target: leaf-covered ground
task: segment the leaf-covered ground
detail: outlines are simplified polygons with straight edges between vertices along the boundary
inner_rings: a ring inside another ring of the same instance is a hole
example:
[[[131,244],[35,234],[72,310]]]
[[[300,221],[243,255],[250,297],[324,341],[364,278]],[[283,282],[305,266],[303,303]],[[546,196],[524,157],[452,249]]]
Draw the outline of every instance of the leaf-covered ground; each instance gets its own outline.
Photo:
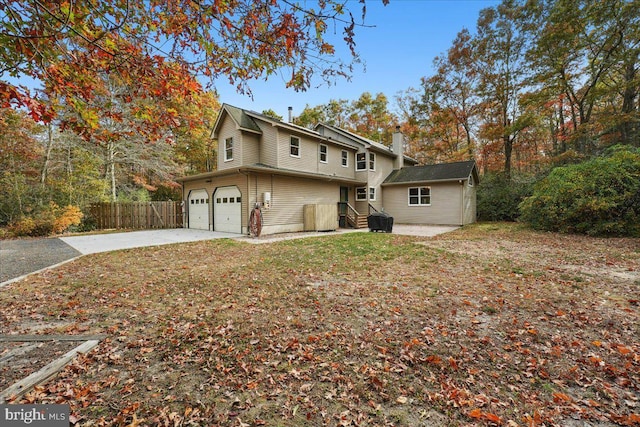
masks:
[[[532,232],[515,225],[479,225],[430,239],[373,233],[355,233],[258,245],[222,240],[92,255],[0,289],[1,329],[13,333],[108,334],[96,350],[79,358],[53,380],[22,398],[21,403],[69,403],[74,421],[81,425],[359,426],[451,426],[474,425],[534,426],[640,426],[640,241],[636,239],[603,239]]]

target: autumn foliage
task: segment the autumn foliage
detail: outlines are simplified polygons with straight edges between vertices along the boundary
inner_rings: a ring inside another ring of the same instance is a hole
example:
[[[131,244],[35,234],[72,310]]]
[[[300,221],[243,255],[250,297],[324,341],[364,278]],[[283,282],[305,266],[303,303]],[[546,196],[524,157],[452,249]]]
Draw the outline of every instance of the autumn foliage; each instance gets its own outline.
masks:
[[[49,98],[59,98],[85,116],[69,125],[92,129],[98,117],[83,105],[104,94],[107,87],[103,82],[110,76],[129,83],[127,96],[134,98],[144,97],[154,101],[179,94],[183,96],[199,89],[195,76],[207,77],[212,83],[221,78],[227,79],[242,92],[250,92],[248,82],[254,79],[267,77],[277,72],[286,75],[287,86],[301,91],[308,88],[314,75],[328,82],[338,76],[348,76],[352,61],[344,61],[336,55],[330,32],[336,24],[342,27],[342,40],[356,61],[355,38],[356,21],[344,2],[332,0],[322,1],[308,8],[282,1],[267,2],[254,0],[228,1],[212,0],[196,2],[187,0],[134,2],[123,0],[102,0],[90,3],[78,1],[26,1],[11,0],[3,2],[0,11],[0,77],[6,73],[14,77],[28,76],[42,82]],[[29,108],[34,119],[50,120],[53,109],[47,109],[24,87],[0,80],[0,107],[14,106]],[[160,114],[159,119],[172,120],[159,109],[140,114]],[[362,19],[367,8],[362,5]]]
[[[36,215],[30,216],[23,216],[8,224],[7,228],[10,234],[15,237],[34,236],[48,236],[54,234],[60,234],[66,231],[71,227],[80,225],[83,215],[80,209],[76,206],[69,205],[65,207],[59,207],[55,202],[50,202],[48,206],[40,210]]]

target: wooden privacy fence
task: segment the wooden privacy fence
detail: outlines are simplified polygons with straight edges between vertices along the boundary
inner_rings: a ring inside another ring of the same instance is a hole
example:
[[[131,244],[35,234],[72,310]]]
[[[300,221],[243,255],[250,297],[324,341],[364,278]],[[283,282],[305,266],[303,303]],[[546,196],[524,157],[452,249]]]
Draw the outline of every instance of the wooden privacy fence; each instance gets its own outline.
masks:
[[[90,206],[90,215],[95,220],[97,229],[146,229],[179,228],[183,226],[183,221],[182,202],[171,201],[159,202],[139,202],[97,203]]]

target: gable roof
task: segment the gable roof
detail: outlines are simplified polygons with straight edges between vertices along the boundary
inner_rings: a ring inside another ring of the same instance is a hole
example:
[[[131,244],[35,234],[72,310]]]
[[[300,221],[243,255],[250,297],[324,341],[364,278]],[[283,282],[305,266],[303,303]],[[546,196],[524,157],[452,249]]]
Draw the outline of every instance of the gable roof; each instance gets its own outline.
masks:
[[[253,119],[247,114],[245,110],[227,104],[223,104],[212,131],[212,136],[217,137],[218,129],[222,122],[225,114],[229,115],[235,123],[238,129],[254,133],[262,134],[262,131]]]
[[[319,139],[324,139],[322,135],[315,131],[292,123],[285,122],[276,118],[250,110],[243,109],[227,104],[223,104],[219,115],[213,128],[212,136],[217,138],[218,129],[224,118],[225,114],[229,115],[235,123],[237,128],[241,130],[259,134],[263,133],[258,123],[266,123],[272,126],[286,129],[298,133],[305,134],[311,137]]]
[[[331,130],[337,133],[342,135],[349,140],[357,142],[364,146],[369,148],[373,148],[384,153],[392,153],[390,148],[387,146],[378,142],[369,139],[357,134],[353,133],[353,132],[324,123],[320,123],[315,126],[315,130],[318,131],[318,129],[326,128]]]
[[[479,182],[477,169],[475,161],[471,161],[417,166],[410,166],[395,170],[386,178],[382,185],[387,185],[422,182],[466,180],[473,174],[473,179],[475,183]]]
[[[345,139],[345,142],[349,142],[350,144],[355,146],[360,145],[372,151],[386,155],[393,158],[397,158],[397,154],[393,152],[392,148],[381,143],[374,141],[352,132],[335,126],[324,123],[318,123],[314,129],[324,135],[324,130],[327,129],[339,135]],[[413,164],[417,164],[418,161],[404,154],[404,161]]]

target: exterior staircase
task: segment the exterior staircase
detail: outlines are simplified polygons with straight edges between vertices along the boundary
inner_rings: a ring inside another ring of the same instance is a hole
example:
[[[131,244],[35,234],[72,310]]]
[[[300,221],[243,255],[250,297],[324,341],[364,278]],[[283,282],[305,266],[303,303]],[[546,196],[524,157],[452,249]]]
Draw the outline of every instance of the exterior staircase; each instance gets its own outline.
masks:
[[[344,218],[345,222],[345,226],[357,229],[368,228],[368,224],[367,215],[359,213],[358,211],[349,204],[345,202],[339,202],[339,208],[340,216]]]

